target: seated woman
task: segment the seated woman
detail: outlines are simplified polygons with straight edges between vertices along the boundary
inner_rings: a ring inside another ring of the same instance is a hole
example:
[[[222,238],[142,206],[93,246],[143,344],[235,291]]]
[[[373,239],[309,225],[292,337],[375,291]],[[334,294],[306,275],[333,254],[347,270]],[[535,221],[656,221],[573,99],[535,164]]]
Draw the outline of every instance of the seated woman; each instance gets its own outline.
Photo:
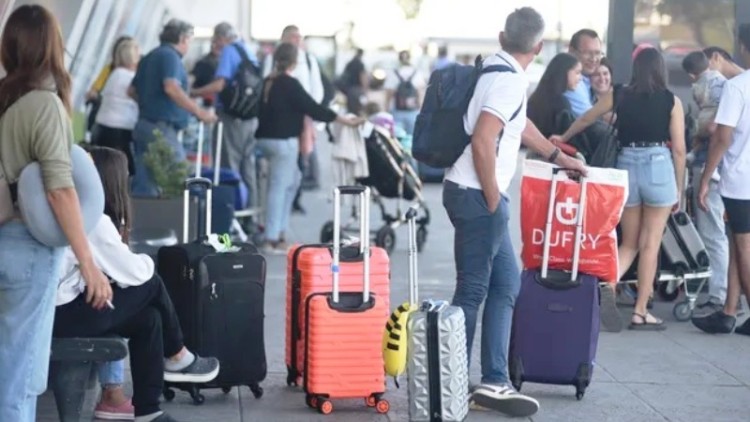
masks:
[[[529,118],[537,127],[544,136],[548,137],[554,134],[565,130],[575,119],[572,113],[570,104],[564,96],[565,92],[574,90],[581,78],[582,65],[575,56],[567,53],[560,53],[551,60],[534,92],[528,101],[527,113]]]
[[[571,107],[565,96],[566,91],[574,90],[581,76],[581,65],[575,56],[565,53],[561,53],[554,57],[545,71],[535,91],[529,99],[528,103],[527,114],[530,120],[538,127],[542,134],[548,137],[556,133],[563,133],[576,121]],[[588,165],[598,167],[614,167],[617,150],[616,140],[613,135],[612,127],[605,121],[600,120],[590,126],[570,140],[570,144],[576,148],[585,158]]]
[[[101,177],[105,193],[105,212],[96,227],[89,233],[88,238],[95,264],[111,279],[113,292],[112,307],[98,312],[87,303],[88,292],[80,275],[77,258],[70,251],[66,251],[57,297],[54,331],[55,337],[89,337],[113,334],[128,338],[133,386],[133,403],[136,422],[170,422],[175,420],[159,410],[159,401],[164,381],[202,383],[212,381],[219,373],[218,359],[198,357],[185,348],[178,318],[162,281],[154,272],[154,264],[150,257],[132,253],[126,243],[130,222],[128,186],[128,160],[123,152],[104,147],[92,147],[91,154]]]
[[[595,100],[594,103],[595,103],[601,100],[606,96],[612,93],[614,88],[612,81],[613,69],[610,62],[606,58],[602,58],[600,64],[595,72],[591,76],[591,86],[592,96]],[[613,112],[608,112],[601,118],[607,123],[614,124],[616,117]]]

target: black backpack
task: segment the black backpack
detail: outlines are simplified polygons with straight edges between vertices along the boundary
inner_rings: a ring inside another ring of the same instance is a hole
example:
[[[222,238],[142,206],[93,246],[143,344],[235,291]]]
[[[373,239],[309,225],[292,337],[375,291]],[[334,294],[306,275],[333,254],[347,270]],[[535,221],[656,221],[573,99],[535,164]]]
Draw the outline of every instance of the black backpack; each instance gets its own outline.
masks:
[[[404,79],[398,71],[399,70],[394,70],[399,81],[399,84],[395,92],[395,106],[396,110],[407,111],[419,110],[418,93],[416,87],[413,85],[412,80],[417,71],[416,69],[408,79]]]
[[[232,80],[228,81],[225,87],[218,96],[223,106],[223,111],[229,115],[243,120],[247,120],[258,116],[259,112],[259,107],[262,94],[263,81],[261,70],[251,62],[244,48],[240,45],[235,43],[233,46],[237,51],[241,58],[240,66]]]

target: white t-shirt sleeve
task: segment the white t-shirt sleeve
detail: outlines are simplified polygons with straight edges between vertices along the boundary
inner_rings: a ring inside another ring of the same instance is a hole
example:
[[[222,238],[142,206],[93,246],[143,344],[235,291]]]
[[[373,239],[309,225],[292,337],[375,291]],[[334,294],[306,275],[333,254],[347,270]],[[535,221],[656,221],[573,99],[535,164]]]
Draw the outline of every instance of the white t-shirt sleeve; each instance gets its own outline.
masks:
[[[525,84],[522,83],[522,77],[518,75],[510,73],[503,73],[501,74],[483,76],[486,77],[495,77],[495,79],[487,90],[485,90],[480,102],[481,106],[480,111],[489,113],[499,118],[505,126],[520,109],[524,100],[525,92]]]
[[[715,119],[716,124],[722,125],[734,128],[737,127],[743,114],[743,111],[745,107],[745,101],[741,90],[733,84],[727,81],[724,86],[720,103]]]

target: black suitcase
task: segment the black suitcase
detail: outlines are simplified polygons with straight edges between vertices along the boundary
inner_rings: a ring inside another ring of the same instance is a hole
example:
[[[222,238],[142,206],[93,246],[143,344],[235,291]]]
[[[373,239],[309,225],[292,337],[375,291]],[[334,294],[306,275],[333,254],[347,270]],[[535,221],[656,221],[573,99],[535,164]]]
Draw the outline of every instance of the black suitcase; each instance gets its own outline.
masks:
[[[218,253],[203,241],[210,232],[211,213],[206,204],[211,202],[211,183],[208,179],[197,178],[186,181],[185,199],[186,211],[192,193],[198,197],[199,204],[198,208],[199,240],[187,243],[187,230],[183,234],[183,244],[161,248],[158,253],[157,269],[164,282],[173,302],[183,330],[186,347],[202,356],[212,356],[218,358],[221,365],[218,377],[207,384],[185,384],[165,383],[164,395],[167,400],[173,399],[175,394],[171,387],[189,392],[196,405],[205,401],[199,390],[210,388],[221,388],[225,393],[235,386],[247,385],[257,399],[264,393],[258,383],[266,378],[267,369],[264,340],[264,296],[266,272],[266,261],[253,245],[239,243],[241,250],[237,252]]]
[[[709,258],[704,244],[696,228],[688,214],[684,211],[680,211],[670,215],[662,242],[662,250],[666,259],[666,263],[675,274],[679,276],[694,272],[705,271],[709,269]]]

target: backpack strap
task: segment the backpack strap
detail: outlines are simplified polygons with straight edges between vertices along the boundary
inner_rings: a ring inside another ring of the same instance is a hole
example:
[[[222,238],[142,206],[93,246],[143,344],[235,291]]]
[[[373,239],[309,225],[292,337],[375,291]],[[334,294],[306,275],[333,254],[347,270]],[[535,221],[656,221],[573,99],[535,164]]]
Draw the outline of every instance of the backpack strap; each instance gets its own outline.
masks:
[[[394,73],[395,73],[399,81],[399,83],[404,83],[405,81],[399,72],[398,69],[394,69]]]
[[[480,75],[483,75],[496,72],[501,73],[505,72],[516,73],[516,70],[512,66],[499,64],[500,65],[492,65],[482,68]],[[509,121],[513,121],[519,114],[523,104],[519,104],[518,108],[516,110],[512,115]]]

